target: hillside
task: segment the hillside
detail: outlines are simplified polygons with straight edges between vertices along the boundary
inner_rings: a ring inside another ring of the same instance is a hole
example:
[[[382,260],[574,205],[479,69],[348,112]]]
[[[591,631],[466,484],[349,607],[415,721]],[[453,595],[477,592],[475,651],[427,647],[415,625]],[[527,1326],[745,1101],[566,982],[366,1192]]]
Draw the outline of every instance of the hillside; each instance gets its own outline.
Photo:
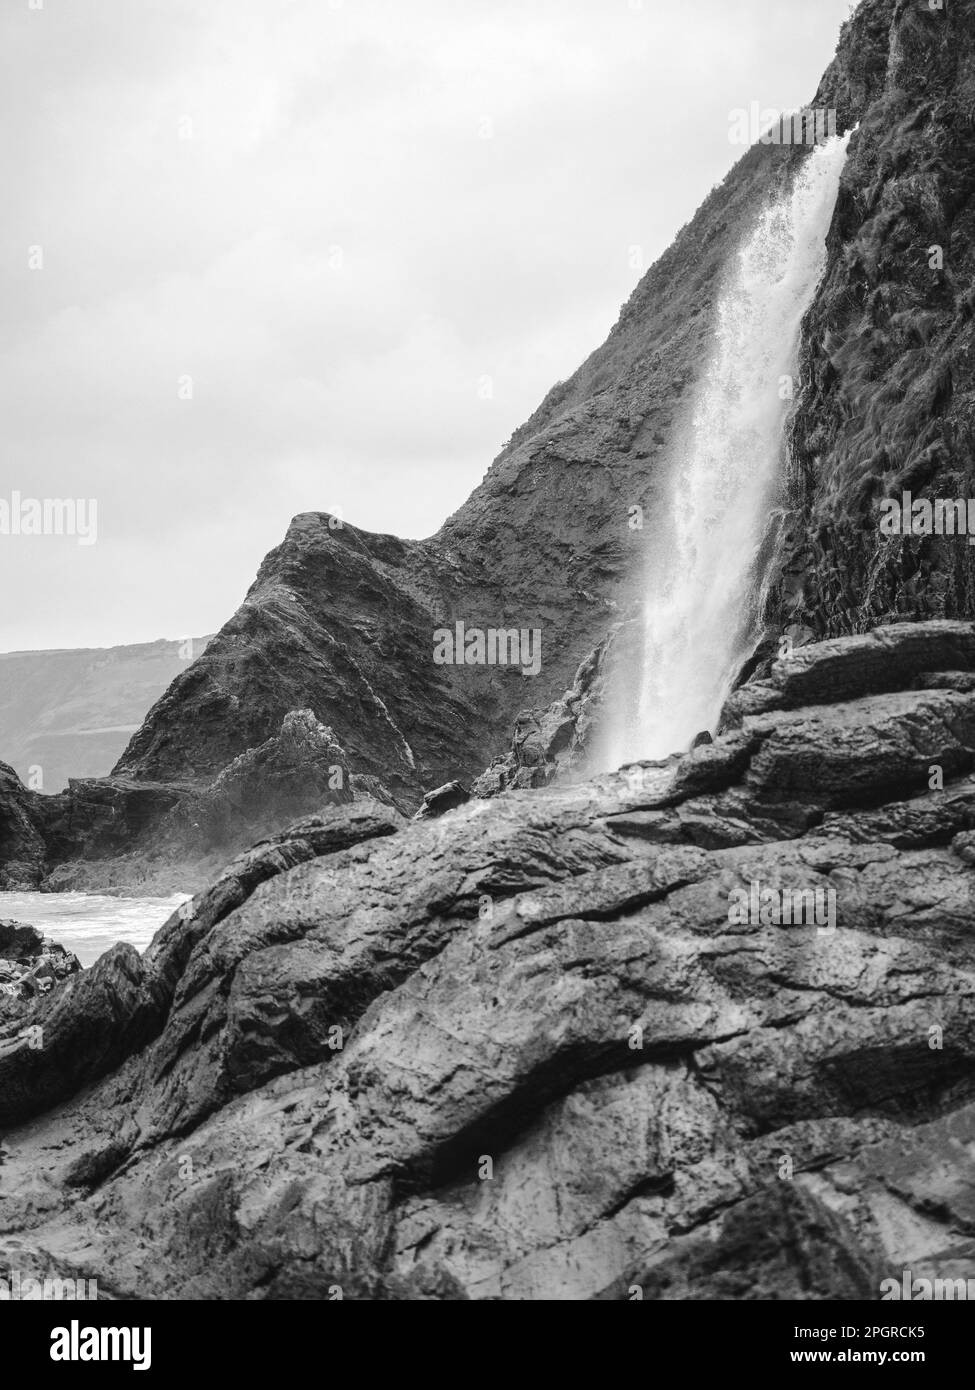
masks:
[[[62,791],[69,778],[99,777],[109,773],[146,713],[170,684],[206,647],[207,637],[186,642],[160,641],[101,649],[75,649],[0,653],[0,750],[5,761],[11,765],[26,784],[47,793]]]

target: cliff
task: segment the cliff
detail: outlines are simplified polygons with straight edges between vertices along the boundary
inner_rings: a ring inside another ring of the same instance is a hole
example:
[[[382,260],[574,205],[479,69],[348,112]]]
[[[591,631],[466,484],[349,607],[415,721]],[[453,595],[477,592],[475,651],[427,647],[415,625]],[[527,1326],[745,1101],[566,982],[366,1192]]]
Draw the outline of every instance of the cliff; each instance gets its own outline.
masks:
[[[802,374],[808,388],[792,430],[791,522],[778,559],[769,615],[773,623],[801,622],[820,635],[859,631],[904,617],[971,616],[975,610],[975,549],[953,536],[882,536],[880,502],[910,492],[917,498],[957,499],[972,496],[975,443],[975,165],[975,6],[964,0],[938,10],[899,0],[865,5],[854,22],[861,40],[841,52],[823,81],[817,103],[842,90],[860,110],[860,129],[852,141],[831,237],[827,271],[810,313],[803,339]],[[869,104],[857,99],[883,77]]]
[[[605,343],[516,432],[471,497],[432,538],[419,541],[372,535],[317,512],[295,517],[281,545],[266,558],[241,608],[155,704],[107,780],[74,783],[61,806],[39,812],[48,865],[106,857],[84,831],[89,807],[110,800],[116,809],[112,854],[144,854],[164,839],[146,806],[163,816],[181,803],[183,832],[167,852],[188,866],[208,851],[193,835],[197,801],[236,758],[279,737],[285,718],[307,709],[342,749],[350,776],[404,811],[418,808],[425,792],[456,780],[468,785],[517,738],[572,690],[576,675],[622,621],[638,612],[671,447],[709,352],[717,298],[730,258],[770,197],[782,192],[809,150],[761,143],[748,151],[639,284]],[[959,494],[968,484],[971,405],[969,301],[975,293],[969,234],[972,163],[969,153],[975,0],[934,12],[902,0],[866,0],[845,28],[813,105],[837,111],[839,129],[855,131],[829,238],[826,271],[801,333],[802,390],[796,404],[786,523],[775,555],[766,614],[770,638],[789,626],[811,637],[858,630],[895,618],[972,614],[969,548],[952,540],[881,539],[878,502],[901,486]],[[536,675],[518,666],[436,664],[436,634],[461,622],[470,629],[537,632],[542,658]],[[929,271],[929,248],[941,238],[944,269]],[[271,805],[263,827],[270,834],[284,822]],[[643,507],[644,529],[630,529],[632,508]],[[616,680],[634,676],[618,663]]]
[[[547,703],[568,686],[579,663],[638,599],[668,443],[706,356],[715,302],[726,264],[761,207],[787,180],[807,151],[758,146],[749,151],[639,285],[607,340],[568,381],[555,386],[531,419],[517,431],[466,504],[426,541],[369,534],[320,513],[296,517],[281,545],[267,557],[242,607],[153,709],[118,763],[117,773],[151,780],[210,779],[238,753],[270,737],[289,710],[307,707],[334,730],[355,769],[377,776],[416,806],[423,791],[454,778],[470,780],[505,746],[516,714],[530,703]],[[460,621],[469,629],[537,629],[541,633],[542,670],[531,678],[512,668],[434,665],[434,633]],[[630,511],[643,506],[648,521],[643,532],[630,528]],[[848,104],[844,119],[855,120],[860,110]]]

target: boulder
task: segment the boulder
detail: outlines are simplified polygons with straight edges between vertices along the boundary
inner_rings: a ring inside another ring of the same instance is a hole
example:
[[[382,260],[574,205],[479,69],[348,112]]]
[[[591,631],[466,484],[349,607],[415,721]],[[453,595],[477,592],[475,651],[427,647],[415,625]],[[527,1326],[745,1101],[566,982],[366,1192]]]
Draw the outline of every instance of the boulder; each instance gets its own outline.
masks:
[[[453,809],[466,803],[470,798],[470,794],[460,782],[455,780],[425,794],[423,801],[414,818],[419,821],[436,818]]]

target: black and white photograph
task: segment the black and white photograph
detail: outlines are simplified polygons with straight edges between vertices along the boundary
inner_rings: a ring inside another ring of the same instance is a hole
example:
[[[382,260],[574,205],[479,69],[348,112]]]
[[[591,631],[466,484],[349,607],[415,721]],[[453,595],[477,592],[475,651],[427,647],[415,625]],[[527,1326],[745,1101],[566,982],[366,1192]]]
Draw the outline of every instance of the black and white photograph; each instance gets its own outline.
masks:
[[[616,1326],[703,1374],[730,1374],[729,1350],[783,1376],[805,1362],[941,1369],[975,1299],[975,0],[3,0],[0,252],[0,1295],[9,1336],[41,1368],[74,1364],[177,1378],[192,1327],[226,1339],[248,1370],[247,1338],[287,1340],[288,1306],[325,1302],[314,1335],[360,1339],[389,1326],[352,1305],[432,1302],[633,1304]]]

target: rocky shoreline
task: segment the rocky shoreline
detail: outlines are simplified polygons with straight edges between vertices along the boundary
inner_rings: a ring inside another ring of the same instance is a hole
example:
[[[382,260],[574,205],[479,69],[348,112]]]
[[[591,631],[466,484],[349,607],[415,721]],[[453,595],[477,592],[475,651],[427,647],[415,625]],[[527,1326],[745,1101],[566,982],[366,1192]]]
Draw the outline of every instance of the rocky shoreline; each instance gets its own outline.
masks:
[[[0,1056],[0,1252],[40,1275],[52,1268],[92,1277],[113,1297],[307,1298],[454,1299],[626,1299],[637,1285],[645,1298],[876,1298],[882,1277],[966,1274],[973,1254],[967,1227],[975,1164],[975,628],[939,621],[805,646],[731,699],[723,732],[671,766],[637,765],[583,784],[503,793],[412,824],[379,803],[333,807],[239,857],[216,883],[172,916],[143,957],[123,945],[32,1004],[28,1021],[43,1031],[44,1047]],[[833,905],[833,928],[732,908],[752,895],[794,891]],[[8,1044],[25,1025],[0,1025]]]

